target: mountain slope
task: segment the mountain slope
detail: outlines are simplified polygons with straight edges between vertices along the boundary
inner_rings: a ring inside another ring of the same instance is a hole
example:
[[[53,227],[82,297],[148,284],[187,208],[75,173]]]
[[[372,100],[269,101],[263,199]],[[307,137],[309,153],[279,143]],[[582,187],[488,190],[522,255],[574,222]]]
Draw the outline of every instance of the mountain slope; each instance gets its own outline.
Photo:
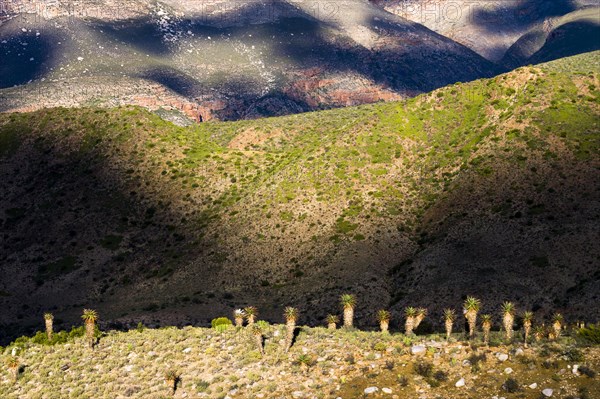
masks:
[[[266,318],[278,316],[284,304],[298,304],[316,322],[337,308],[337,295],[348,290],[359,295],[358,324],[368,324],[375,309],[387,304],[395,313],[408,304],[429,306],[432,314],[467,294],[478,294],[493,309],[508,298],[543,314],[559,309],[570,317],[598,318],[597,310],[588,306],[598,299],[599,142],[599,52],[595,52],[537,67],[523,68],[495,78],[450,86],[411,100],[253,121],[203,124],[180,129],[139,108],[103,109],[49,109],[27,114],[0,114],[0,247],[1,286],[3,337],[34,325],[42,311],[50,309],[66,323],[77,319],[81,306],[95,306],[108,322],[135,323],[142,317],[149,324],[203,323],[244,304],[255,304]]]
[[[0,111],[20,110],[30,111],[45,106],[140,105],[153,110],[162,107],[180,110],[195,120],[236,120],[398,99],[424,92],[458,81],[467,81],[496,74],[500,69],[465,47],[416,24],[386,12],[363,0],[347,0],[326,5],[306,0],[263,2],[249,0],[240,2],[217,1],[209,4],[183,1],[154,2],[128,1],[119,6],[94,2],[74,5],[75,10],[58,8],[52,11],[16,14],[0,26],[0,55],[6,60],[0,68]]]
[[[568,56],[600,49],[600,44],[597,39],[600,34],[600,7],[591,7],[575,11],[543,24],[539,24],[533,27],[508,49],[502,61],[508,68],[520,65],[541,63]]]
[[[507,65],[511,69],[530,63],[525,59],[511,63],[504,60],[516,51],[513,47],[521,47],[541,39],[541,44],[537,45],[536,51],[544,44],[544,40],[555,27],[564,23],[565,18],[576,19],[581,12],[596,25],[600,24],[600,12],[597,0],[518,0],[512,1],[494,0],[482,2],[476,2],[468,0],[389,0],[385,1],[375,1],[379,6],[397,15],[423,25],[470,48],[487,59]],[[590,36],[580,33],[559,45],[564,56],[577,54],[598,49],[597,47],[586,47],[579,45],[581,40],[590,42]],[[538,62],[549,61],[550,58],[536,61]]]

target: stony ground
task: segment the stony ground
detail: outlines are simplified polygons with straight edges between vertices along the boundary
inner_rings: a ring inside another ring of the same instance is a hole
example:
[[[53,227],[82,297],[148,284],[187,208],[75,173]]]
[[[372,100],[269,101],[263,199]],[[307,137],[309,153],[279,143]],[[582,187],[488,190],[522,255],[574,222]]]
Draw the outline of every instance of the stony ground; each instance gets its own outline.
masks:
[[[220,332],[213,329],[187,327],[183,328],[144,329],[139,331],[105,333],[93,350],[86,347],[80,337],[66,344],[46,346],[20,342],[16,351],[22,369],[16,384],[5,368],[0,372],[0,395],[5,399],[102,398],[165,398],[171,396],[163,374],[173,369],[180,377],[174,398],[335,398],[352,399],[361,397],[398,399],[473,398],[595,398],[600,391],[600,378],[593,374],[600,369],[600,348],[583,346],[573,338],[563,337],[557,342],[542,341],[524,348],[519,334],[511,345],[502,345],[500,332],[493,333],[490,347],[483,345],[479,337],[473,342],[464,341],[464,334],[454,334],[448,343],[441,335],[421,336],[409,338],[399,333],[385,335],[379,332],[351,331],[302,327],[289,354],[283,351],[284,325],[264,326],[265,354],[262,358],[247,328],[232,328]],[[4,348],[4,358],[16,347]]]

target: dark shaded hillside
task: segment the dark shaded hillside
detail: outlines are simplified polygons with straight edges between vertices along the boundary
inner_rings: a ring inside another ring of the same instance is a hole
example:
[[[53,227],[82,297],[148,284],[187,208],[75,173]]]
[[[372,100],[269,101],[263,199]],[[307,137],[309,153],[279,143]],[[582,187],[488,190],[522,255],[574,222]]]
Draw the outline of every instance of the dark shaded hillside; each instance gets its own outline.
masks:
[[[325,315],[336,310],[339,293],[349,291],[358,295],[357,317],[361,326],[371,325],[374,310],[387,305],[397,314],[406,304],[427,306],[435,323],[442,307],[458,303],[463,295],[478,294],[491,312],[507,299],[515,300],[520,308],[534,308],[540,317],[558,309],[570,318],[597,319],[599,287],[598,263],[599,209],[599,53],[595,52],[537,67],[528,67],[491,79],[455,85],[406,101],[252,121],[209,123],[187,128],[177,127],[142,109],[48,109],[32,113],[0,115],[0,274],[2,339],[39,325],[40,314],[50,309],[66,326],[78,319],[82,306],[98,308],[104,323],[203,324],[242,305],[255,304],[267,319],[279,316],[282,307],[291,303],[300,307],[310,323],[321,323]]]
[[[470,0],[387,0],[373,2],[390,12],[425,26],[468,47],[489,60],[500,63],[506,55],[510,58],[516,54],[512,46],[520,42],[519,46],[548,34],[559,24],[563,24],[565,17],[582,15],[581,11],[597,24],[600,24],[600,12],[598,0],[487,0],[479,3]],[[560,48],[564,56],[577,54],[592,50],[579,45],[580,40],[588,41],[586,35],[577,35],[569,41],[561,44]],[[510,69],[529,64],[523,60],[510,64]]]
[[[599,7],[588,7],[564,15],[548,23],[535,25],[508,49],[501,63],[509,68],[530,64],[536,64],[600,49],[600,11]]]

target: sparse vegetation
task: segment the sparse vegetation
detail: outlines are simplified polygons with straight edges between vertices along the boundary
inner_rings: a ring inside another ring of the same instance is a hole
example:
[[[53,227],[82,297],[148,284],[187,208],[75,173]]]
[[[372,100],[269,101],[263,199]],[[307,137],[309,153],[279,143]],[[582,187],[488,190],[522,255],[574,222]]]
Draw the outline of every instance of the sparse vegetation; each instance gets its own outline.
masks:
[[[578,86],[587,88],[598,75],[577,77],[577,84],[531,67],[547,79],[539,89],[550,96],[557,81],[576,94],[558,94],[547,105],[542,95],[538,104],[515,108],[497,93],[508,93],[519,103],[521,90],[504,88],[500,79],[468,83],[470,99],[447,87],[441,95],[423,96],[411,100],[307,115],[300,124],[292,117],[256,122],[210,123],[187,129],[173,127],[139,109],[100,110],[107,115],[96,119],[94,110],[46,110],[30,115],[0,115],[0,131],[23,125],[17,153],[29,145],[46,165],[61,145],[72,150],[65,159],[77,158],[81,163],[68,164],[87,178],[97,173],[124,191],[121,197],[104,198],[106,213],[119,208],[101,233],[85,232],[94,240],[66,232],[69,252],[39,255],[31,274],[40,289],[63,285],[71,273],[87,274],[98,290],[86,292],[85,298],[98,298],[111,317],[136,320],[137,313],[114,305],[122,288],[142,297],[162,283],[181,283],[172,298],[154,297],[137,305],[136,312],[152,312],[157,318],[180,306],[246,303],[253,288],[280,301],[289,292],[309,292],[316,277],[323,280],[335,301],[340,293],[355,289],[361,295],[358,313],[373,322],[373,312],[384,305],[394,312],[401,311],[426,276],[420,253],[390,269],[389,278],[395,290],[389,303],[380,304],[379,274],[366,284],[353,267],[333,267],[317,254],[324,247],[343,258],[346,248],[386,248],[385,236],[422,250],[447,236],[446,225],[469,226],[468,212],[491,213],[501,221],[511,219],[520,229],[557,216],[552,214],[557,189],[579,175],[575,166],[593,174],[583,159],[596,161],[598,128],[587,116],[597,116],[597,105],[578,103]],[[512,353],[505,361],[520,381],[537,381],[573,394],[581,387],[596,389],[598,325],[573,330],[564,327],[562,315],[557,314],[548,328],[523,315],[526,343],[530,329],[536,341],[522,348],[517,340],[504,347],[501,332],[491,331],[491,315],[481,315],[482,339],[475,334],[481,301],[469,295],[463,304],[471,340],[465,345],[462,334],[452,332],[456,316],[453,310],[444,311],[445,343],[437,342],[442,336],[423,332],[440,326],[425,322],[414,332],[426,315],[425,308],[405,307],[405,333],[383,334],[353,328],[356,296],[344,293],[340,298],[345,329],[337,330],[338,316],[328,315],[327,328],[297,327],[298,309],[290,307],[284,309],[285,327],[257,320],[257,308],[250,306],[232,313],[238,328],[246,317],[249,329],[234,328],[226,316],[213,319],[212,328],[139,328],[134,333],[107,331],[97,343],[97,311],[84,309],[84,326],[70,332],[53,330],[46,317],[46,332],[18,339],[0,352],[6,355],[18,352],[17,373],[23,384],[0,384],[0,396],[33,398],[56,397],[155,397],[161,376],[176,395],[215,397],[286,397],[298,389],[305,397],[359,397],[367,386],[391,386],[400,397],[430,390],[433,396],[497,395],[505,377],[494,358],[486,364],[485,353]],[[219,287],[197,287],[184,268],[200,246],[211,285],[214,269],[233,275]],[[0,214],[0,224],[10,229],[35,223],[36,211],[19,203]],[[162,259],[137,273],[135,242],[146,239],[144,228],[156,235],[150,259]],[[285,132],[242,149],[230,149],[231,139],[248,130],[264,133],[268,129]],[[545,252],[519,261],[552,272],[565,272],[556,253]],[[506,340],[512,341],[515,305],[507,301],[501,310]],[[65,193],[47,190],[47,209],[59,208]],[[9,286],[0,295],[2,301],[27,301]],[[389,333],[390,311],[377,312],[380,329]],[[10,230],[5,230],[7,246],[27,246]],[[62,174],[41,174],[36,182],[49,178],[59,191]],[[280,317],[281,308],[264,305],[265,317]],[[520,385],[514,377],[502,384],[512,394]],[[40,313],[24,306],[10,312],[32,313],[38,326]],[[463,390],[453,383],[461,378],[479,390]],[[585,362],[577,372],[567,372],[567,362]],[[556,308],[568,312],[567,303],[556,297]],[[100,264],[84,251],[108,257]],[[95,169],[98,163],[113,165],[110,171]],[[523,112],[520,122],[504,112]],[[502,180],[501,173],[527,176]],[[145,198],[129,204],[122,196]],[[319,303],[312,290],[305,301]],[[310,231],[307,241],[294,232]],[[93,353],[83,348],[82,341],[97,349]],[[24,173],[24,169],[9,168],[10,174]],[[438,298],[440,306],[458,306]],[[575,284],[574,291],[596,280]],[[528,360],[514,360],[520,350]],[[568,237],[567,226],[556,235]],[[129,278],[113,278],[111,270]],[[68,309],[79,309],[80,302],[73,302]],[[432,316],[441,310],[430,304]],[[571,99],[582,107],[569,108]],[[243,280],[234,274],[244,269]],[[507,74],[516,80],[524,74]],[[504,161],[511,169],[498,168]],[[494,184],[479,185],[490,178]]]

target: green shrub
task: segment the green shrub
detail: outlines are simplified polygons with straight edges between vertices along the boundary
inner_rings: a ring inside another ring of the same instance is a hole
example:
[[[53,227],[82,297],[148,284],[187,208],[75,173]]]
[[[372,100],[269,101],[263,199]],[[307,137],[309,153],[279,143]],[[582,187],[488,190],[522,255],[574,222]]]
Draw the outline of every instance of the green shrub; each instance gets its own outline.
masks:
[[[580,366],[578,370],[581,373],[589,377],[589,378],[593,378],[596,376],[596,372],[590,368],[586,366]]]
[[[520,391],[521,389],[519,382],[516,379],[512,378],[508,378],[502,387],[508,392],[511,393],[515,393]]]
[[[208,381],[204,380],[199,380],[197,381],[196,382],[196,390],[199,392],[205,392],[208,388],[210,384]]]
[[[590,343],[595,344],[600,344],[600,324],[590,324],[589,326],[579,329],[577,335]]]
[[[387,345],[383,342],[377,342],[373,347],[374,350],[380,352],[385,352],[387,349]]]
[[[229,318],[225,317],[220,317],[212,320],[211,323],[212,328],[216,329],[218,331],[223,331],[227,329],[233,325],[233,323]]]
[[[424,377],[429,377],[432,375],[433,371],[433,364],[432,364],[428,362],[418,362],[420,363],[416,363],[414,367],[414,371],[415,373]]]
[[[574,362],[579,362],[584,361],[584,356],[582,352],[579,349],[575,348],[569,348],[563,352],[563,356],[565,356],[567,360]]]

